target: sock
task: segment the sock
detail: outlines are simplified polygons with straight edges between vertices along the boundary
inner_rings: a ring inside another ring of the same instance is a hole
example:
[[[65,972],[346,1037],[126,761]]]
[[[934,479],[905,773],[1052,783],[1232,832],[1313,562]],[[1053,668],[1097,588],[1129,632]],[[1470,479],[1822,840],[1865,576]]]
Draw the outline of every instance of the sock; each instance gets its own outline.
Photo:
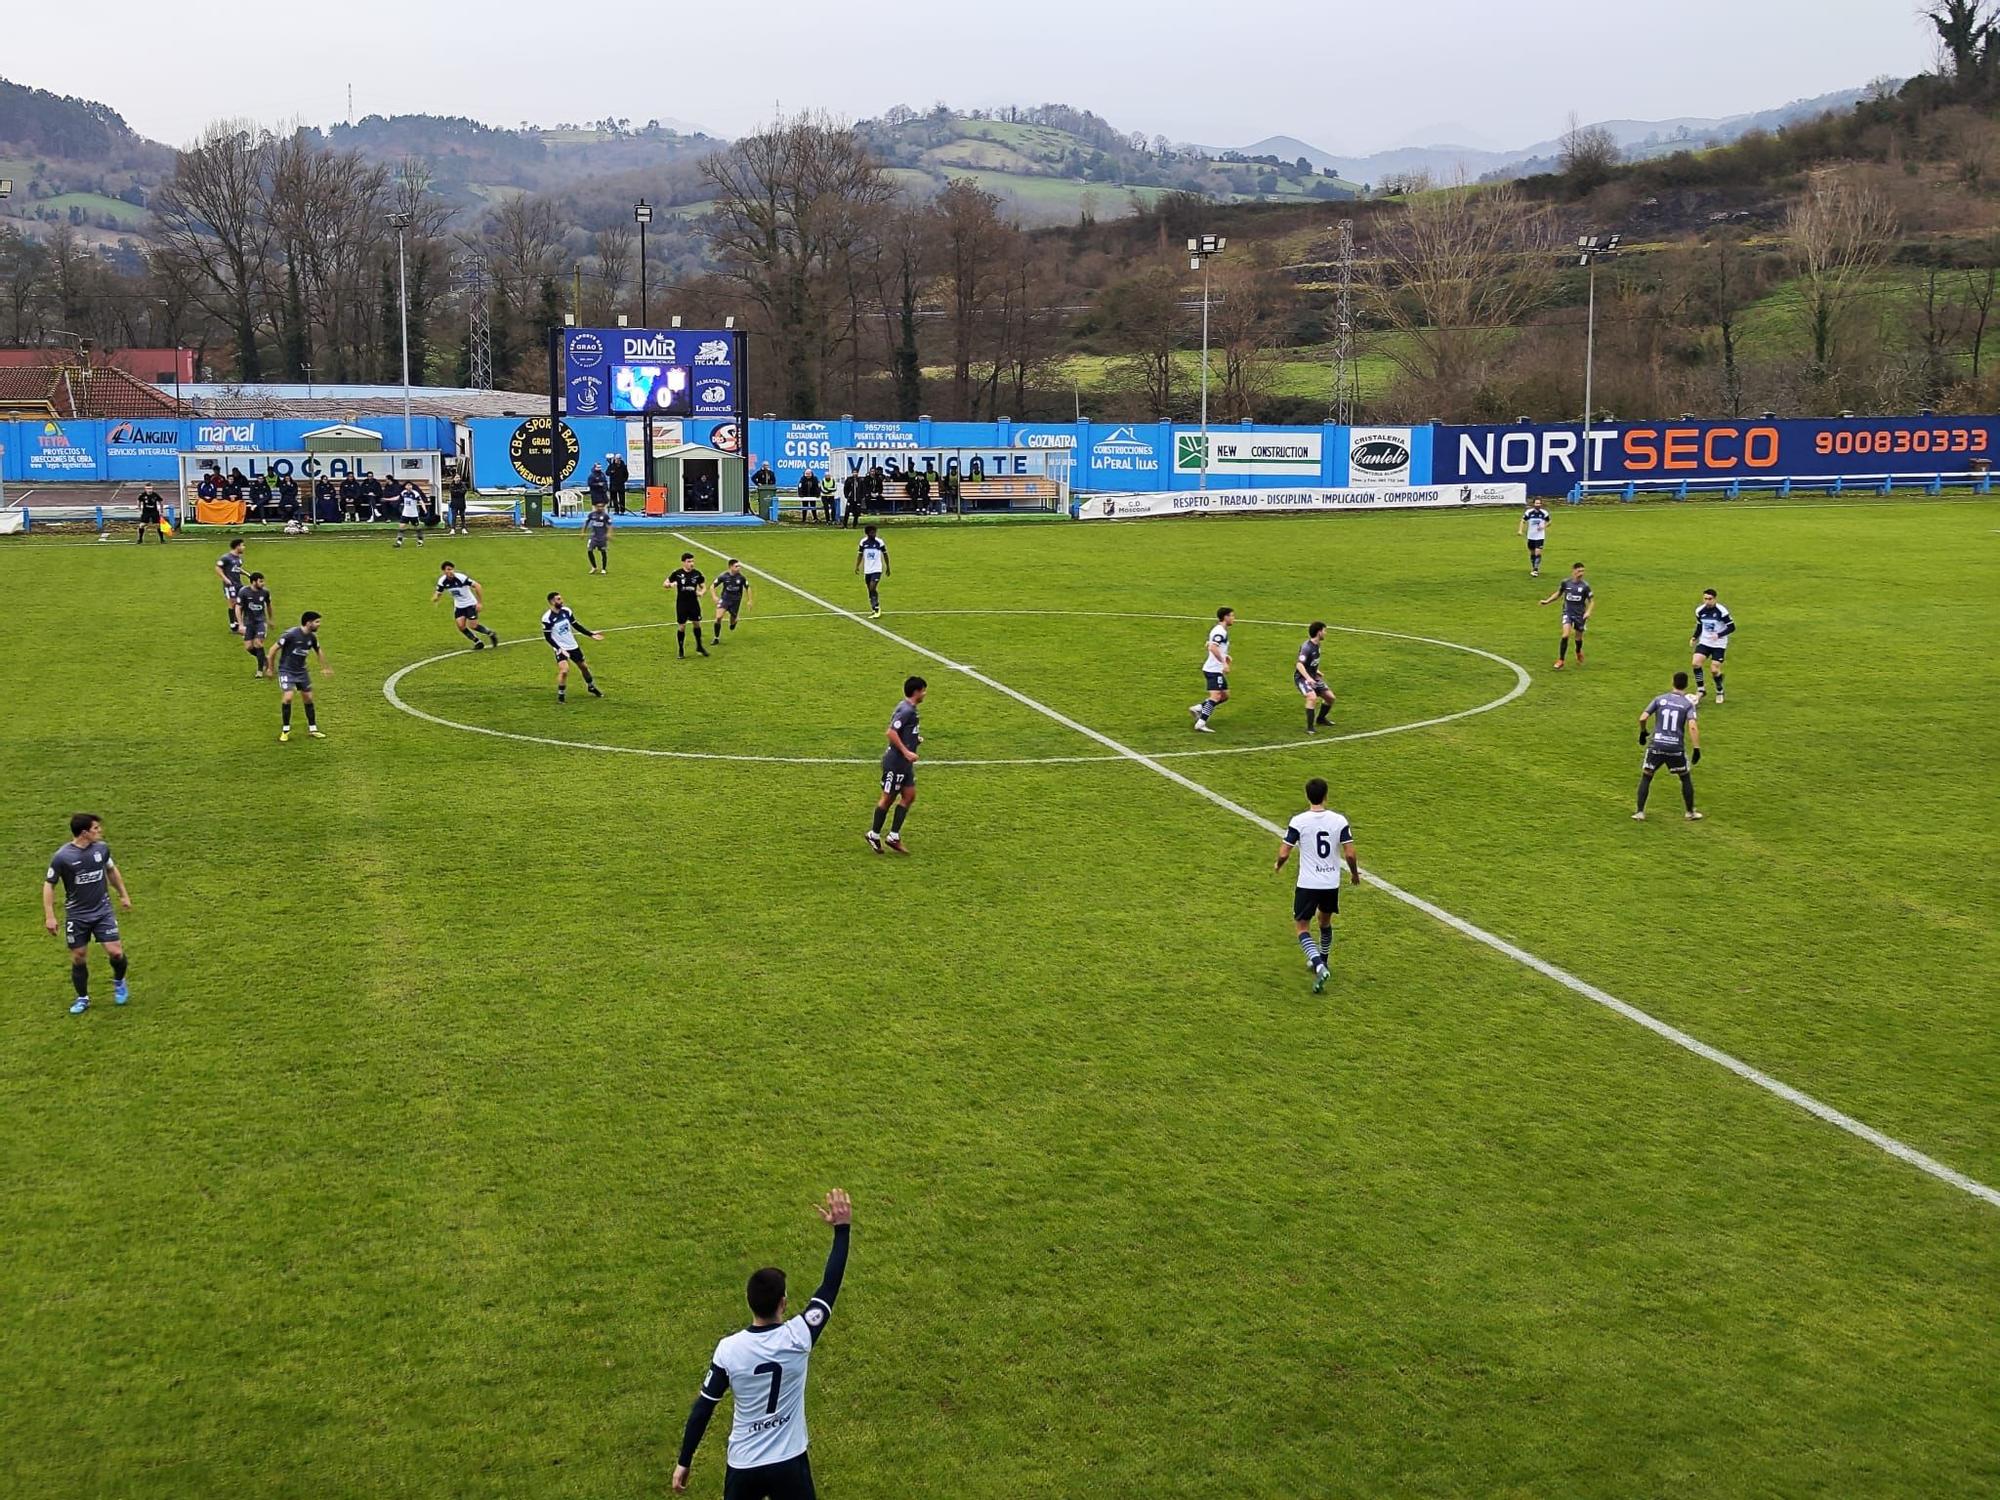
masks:
[[[1694,671],[1694,681],[1696,686],[1700,687],[1704,684],[1705,678],[1704,669],[1698,666]]]
[[[246,646],[246,653],[251,655],[257,662],[261,672],[264,664],[262,648],[252,646]]]
[[[289,701],[282,703],[281,710],[283,727],[288,729],[291,723],[292,715],[292,705]]]
[[[1310,731],[1315,725],[1314,708],[1308,707],[1305,712],[1306,726]]]
[[[1322,703],[1318,711],[1317,723],[1324,726],[1328,721],[1330,713],[1330,704]]]
[[[1559,645],[1559,659],[1566,659],[1569,650],[1570,638],[1566,635],[1560,638]]]
[[[308,698],[304,704],[307,722],[309,727],[316,727],[316,717],[315,704]]]
[[[1723,692],[1723,674],[1721,670],[1717,670],[1714,677],[1715,685],[1719,697]]]
[[[909,810],[909,805],[898,802],[895,806],[891,826],[891,832],[899,834]]]
[[[123,954],[109,958],[115,981],[122,982],[126,976],[128,970],[129,962]]]
[[[1638,784],[1637,799],[1637,811],[1643,812],[1646,807],[1652,781],[1652,772],[1643,772]]]
[[[877,834],[881,833],[888,814],[888,808],[879,805],[874,813],[873,822],[873,829]]]
[[[1321,951],[1309,931],[1298,935],[1298,941],[1306,958],[1309,968],[1317,968],[1321,960]]]
[[[686,635],[685,625],[677,628],[677,648],[678,654],[684,657],[685,653]]]
[[[83,961],[73,961],[71,969],[72,981],[75,993],[79,998],[86,997],[88,993],[88,964]]]
[[[1682,794],[1685,808],[1689,813],[1695,810],[1695,794],[1691,774],[1684,774],[1680,777]]]
[[[255,654],[260,670],[268,670],[269,663],[267,649],[261,646],[256,649]]]
[[[594,684],[594,678],[587,666],[580,666],[579,669],[587,686]]]
[[[483,625],[476,627],[487,636],[497,645],[498,639],[497,633],[490,628]]]
[[[718,643],[722,632],[722,625],[720,620],[714,621],[713,632],[713,640]]]
[[[231,612],[226,612],[226,623],[233,629],[236,624],[235,615]]]
[[[1322,925],[1319,929],[1319,942],[1322,952],[1322,956],[1330,955],[1332,931],[1330,925]]]
[[[732,632],[737,626],[737,614],[731,613],[729,617],[729,627]]]
[[[1214,700],[1205,700],[1198,706],[1197,717],[1205,723],[1211,716],[1216,706]]]

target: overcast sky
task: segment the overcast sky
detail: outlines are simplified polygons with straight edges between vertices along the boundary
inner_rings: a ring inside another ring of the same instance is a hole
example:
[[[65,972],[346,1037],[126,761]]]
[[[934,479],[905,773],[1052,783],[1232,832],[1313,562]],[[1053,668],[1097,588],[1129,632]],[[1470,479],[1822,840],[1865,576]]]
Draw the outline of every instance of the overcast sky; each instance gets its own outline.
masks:
[[[970,106],[1057,101],[1096,111],[1121,129],[1222,146],[1288,133],[1341,155],[1401,144],[1523,145],[1555,135],[1572,109],[1585,120],[1736,114],[1927,67],[1934,51],[1911,0],[1416,0],[1400,5],[1333,0],[1250,0],[1194,5],[1185,0],[959,0],[729,0],[649,6],[419,0],[345,0],[338,5],[176,7],[98,0],[83,14],[55,4],[10,6],[0,72],[16,82],[109,102],[140,132],[178,146],[220,114],[325,125],[345,117],[350,82],[356,114],[430,112],[512,125],[623,116],[673,118],[740,135],[783,109],[822,108],[856,119],[896,104]]]

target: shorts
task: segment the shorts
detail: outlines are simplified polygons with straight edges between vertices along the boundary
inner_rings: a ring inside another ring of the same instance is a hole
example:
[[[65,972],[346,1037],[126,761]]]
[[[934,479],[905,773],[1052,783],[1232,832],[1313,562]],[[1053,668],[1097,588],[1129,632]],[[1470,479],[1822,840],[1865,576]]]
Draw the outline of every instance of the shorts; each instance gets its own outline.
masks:
[[[1697,643],[1694,648],[1694,653],[1705,657],[1709,663],[1719,666],[1723,664],[1726,656],[1726,646],[1708,646]]]
[[[816,1500],[816,1492],[807,1453],[801,1453],[790,1459],[743,1469],[726,1467],[724,1483],[724,1500]]]
[[[1318,888],[1300,887],[1295,889],[1293,911],[1295,921],[1304,923],[1311,920],[1314,915],[1330,915],[1338,913],[1338,888]]]
[[[1691,771],[1685,750],[1671,750],[1648,746],[1641,769],[1649,775],[1665,768],[1677,775],[1687,775]]]
[[[1212,692],[1226,692],[1228,687],[1226,674],[1210,672],[1203,673],[1207,691]]]
[[[1295,686],[1302,696],[1315,696],[1331,700],[1333,696],[1323,678],[1308,679],[1295,675]]]
[[[1531,553],[1540,553],[1545,547],[1545,538],[1528,537],[1526,541],[1526,546]]]
[[[264,621],[253,616],[246,615],[243,619],[243,636],[246,643],[256,643],[264,640],[267,633],[267,626]]]
[[[587,549],[592,550],[608,550],[609,531],[601,535],[593,533],[588,535]]]
[[[676,612],[677,624],[693,623],[700,623],[702,619],[701,605],[698,598],[683,598],[677,602]]]
[[[454,606],[454,619],[459,620],[477,620],[479,612],[479,606],[475,604],[470,606]]]
[[[896,795],[907,789],[912,790],[916,787],[916,775],[914,766],[899,759],[893,762],[885,759],[882,766],[881,788],[884,795]]]
[[[1582,618],[1575,618],[1565,615],[1563,619],[1563,626],[1573,634],[1579,637],[1585,632],[1587,621]]]
[[[64,939],[66,946],[73,948],[86,946],[93,937],[101,944],[119,942],[120,935],[114,913],[107,907],[103,912],[89,916],[65,916]]]
[[[716,606],[718,612],[726,612],[733,621],[739,615],[742,604],[742,598],[738,597],[732,601],[718,596]]]
[[[237,586],[225,584],[222,590],[226,602],[233,606],[237,602],[238,590]]]
[[[278,676],[280,689],[309,693],[313,690],[310,675],[306,672],[289,673],[281,669]]]
[[[585,655],[581,645],[570,648],[554,647],[554,657],[557,662],[570,661],[580,666],[585,665]]]
[[[399,526],[412,527],[422,524],[422,518],[420,513],[405,512],[399,516]]]

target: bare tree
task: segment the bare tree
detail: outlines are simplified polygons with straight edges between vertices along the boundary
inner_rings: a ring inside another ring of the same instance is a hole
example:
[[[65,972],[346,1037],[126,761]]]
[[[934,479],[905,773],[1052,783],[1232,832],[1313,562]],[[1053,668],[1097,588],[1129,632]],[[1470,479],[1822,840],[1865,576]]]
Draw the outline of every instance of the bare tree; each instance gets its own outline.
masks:
[[[884,344],[894,392],[894,412],[899,418],[914,418],[922,412],[922,362],[920,348],[920,301],[924,287],[933,274],[937,256],[936,216],[932,208],[899,201],[880,209],[873,237],[877,251],[872,260],[875,298],[883,324]]]
[[[172,175],[151,198],[158,253],[179,262],[182,281],[212,315],[229,328],[235,339],[237,372],[245,382],[261,378],[258,334],[261,297],[269,273],[273,231],[266,207],[273,153],[272,138],[244,122],[225,122],[212,126],[191,148],[178,154]]]
[[[1221,359],[1220,419],[1239,420],[1253,418],[1259,405],[1269,393],[1275,357],[1273,343],[1283,315],[1291,300],[1288,283],[1269,266],[1252,258],[1224,259],[1217,266],[1212,278],[1211,346]]]
[[[608,228],[597,231],[592,238],[592,251],[596,264],[597,275],[590,297],[590,320],[599,323],[609,322],[632,276],[636,262],[635,247],[636,236],[633,226],[621,221]]]
[[[1986,265],[1964,270],[1962,296],[1966,309],[1964,326],[1970,378],[1975,390],[1982,385],[1983,348],[1995,309],[1996,292],[2000,292],[2000,246],[1988,239]]]
[[[1105,327],[1123,353],[1114,373],[1143,393],[1148,413],[1156,418],[1174,415],[1180,382],[1179,349],[1188,321],[1183,305],[1180,273],[1170,266],[1157,265],[1111,285],[1103,295],[1100,306]]]
[[[1550,211],[1527,201],[1514,185],[1475,188],[1461,187],[1414,197],[1393,214],[1382,216],[1374,249],[1375,275],[1364,287],[1372,322],[1394,336],[1383,341],[1383,350],[1436,410],[1462,409],[1486,378],[1492,363],[1516,328],[1547,301],[1553,288],[1559,233]]]
[[[969,419],[975,414],[972,369],[982,336],[981,324],[1002,288],[1002,238],[1005,231],[998,214],[998,197],[980,188],[974,180],[953,179],[935,201],[939,265],[947,283],[952,351],[951,411],[956,418]]]
[[[1798,315],[1812,352],[1806,374],[1811,385],[1823,387],[1833,376],[1838,334],[1844,318],[1888,256],[1898,233],[1894,212],[1880,194],[1842,178],[1821,173],[1789,210],[1786,225],[1790,257],[1798,279]]]
[[[724,275],[737,284],[758,308],[776,355],[785,406],[795,415],[808,416],[819,410],[824,372],[844,335],[831,316],[872,212],[892,197],[893,189],[852,130],[820,114],[780,122],[705,161],[702,170],[717,199],[707,227]]]
[[[1738,324],[1743,310],[1754,296],[1750,266],[1741,235],[1725,231],[1712,236],[1700,249],[1696,258],[1689,307],[1717,331],[1722,363],[1722,396],[1725,413],[1734,418],[1742,415],[1744,401],[1738,342]]]
[[[1605,182],[1622,159],[1623,152],[1609,129],[1602,125],[1583,126],[1575,112],[1570,112],[1566,129],[1559,142],[1558,169],[1578,187],[1586,190]]]

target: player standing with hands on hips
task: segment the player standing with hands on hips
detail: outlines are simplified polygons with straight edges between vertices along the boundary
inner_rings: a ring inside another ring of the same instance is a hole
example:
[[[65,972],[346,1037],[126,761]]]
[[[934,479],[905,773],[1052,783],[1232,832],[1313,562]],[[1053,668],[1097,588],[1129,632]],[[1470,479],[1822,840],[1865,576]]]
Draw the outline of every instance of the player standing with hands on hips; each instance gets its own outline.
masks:
[[[128,1002],[127,963],[107,888],[116,889],[121,907],[129,911],[132,904],[122,876],[103,837],[101,820],[93,813],[77,813],[69,820],[73,838],[56,852],[49,862],[42,893],[45,930],[60,934],[69,950],[75,999],[69,1013],[77,1016],[89,1010],[87,951],[93,936],[102,944],[113,969],[115,1003],[122,1006]],[[52,894],[60,881],[65,893],[65,917],[59,930]]]
[[[813,1500],[816,1494],[810,1467],[804,1401],[810,1358],[832,1312],[844,1276],[851,1233],[851,1200],[846,1192],[835,1188],[816,1210],[834,1236],[821,1283],[801,1314],[786,1320],[786,1279],[782,1270],[771,1266],[752,1273],[745,1292],[754,1319],[749,1327],[721,1339],[689,1413],[671,1483],[674,1493],[686,1493],[694,1457],[718,1402],[732,1389],[735,1397],[723,1493],[727,1500]]]
[[[1344,816],[1325,807],[1329,786],[1323,778],[1312,778],[1304,787],[1310,808],[1289,821],[1273,870],[1281,872],[1296,847],[1300,852],[1300,864],[1295,887],[1293,914],[1299,943],[1313,978],[1313,994],[1322,993],[1329,973],[1328,964],[1332,934],[1331,917],[1337,913],[1341,866],[1343,859],[1356,886],[1361,879],[1350,825]],[[1319,926],[1317,942],[1309,930],[1316,915]]]

